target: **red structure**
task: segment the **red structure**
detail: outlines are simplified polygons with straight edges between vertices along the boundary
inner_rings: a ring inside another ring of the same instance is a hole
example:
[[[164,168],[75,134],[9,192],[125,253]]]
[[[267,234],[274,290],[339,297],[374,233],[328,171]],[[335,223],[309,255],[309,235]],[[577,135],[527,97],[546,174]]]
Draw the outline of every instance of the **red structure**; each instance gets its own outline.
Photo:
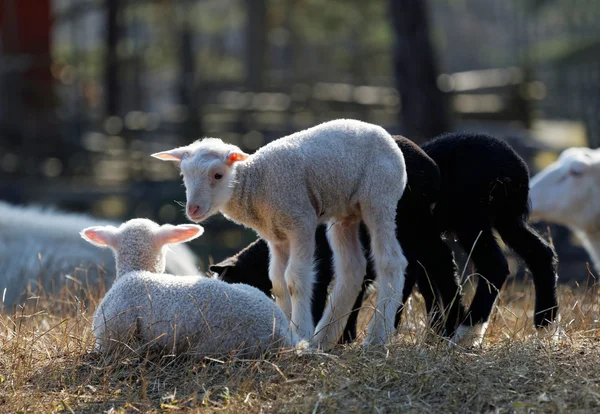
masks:
[[[24,110],[36,108],[42,109],[52,105],[52,76],[50,70],[50,38],[52,22],[50,0],[0,0],[0,53],[8,64],[5,65],[6,75],[13,81],[15,76],[19,78],[18,83],[22,86],[21,97]]]

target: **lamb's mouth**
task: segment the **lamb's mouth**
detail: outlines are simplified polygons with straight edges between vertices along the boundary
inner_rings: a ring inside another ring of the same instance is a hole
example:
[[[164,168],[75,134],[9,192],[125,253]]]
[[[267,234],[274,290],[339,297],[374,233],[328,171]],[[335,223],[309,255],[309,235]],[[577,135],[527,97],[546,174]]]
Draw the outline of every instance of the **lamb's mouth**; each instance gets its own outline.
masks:
[[[199,214],[191,215],[188,213],[187,215],[188,217],[192,222],[199,223],[208,218],[214,213],[209,209],[209,210],[204,213]]]
[[[189,215],[188,213],[188,219],[193,222],[198,223],[199,223],[204,219],[206,218],[206,214],[194,215]]]

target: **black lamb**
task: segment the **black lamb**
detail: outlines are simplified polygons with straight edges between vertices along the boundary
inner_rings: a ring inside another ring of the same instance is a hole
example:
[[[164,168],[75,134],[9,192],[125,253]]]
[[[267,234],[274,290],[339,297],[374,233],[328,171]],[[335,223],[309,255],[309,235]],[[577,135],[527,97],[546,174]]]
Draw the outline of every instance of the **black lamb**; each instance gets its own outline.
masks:
[[[441,191],[434,213],[436,224],[440,232],[453,233],[464,250],[470,254],[478,274],[482,276],[465,320],[458,329],[457,341],[472,331],[474,335],[474,344],[480,343],[487,327],[490,315],[499,292],[506,280],[509,273],[508,264],[493,234],[493,228],[497,231],[505,244],[522,257],[532,274],[535,287],[536,297],[534,321],[536,327],[543,327],[555,320],[558,310],[556,290],[557,284],[557,256],[552,246],[544,240],[528,225],[529,209],[529,171],[524,161],[506,142],[485,134],[475,133],[448,133],[433,139],[422,145],[423,150],[437,163],[441,174]]]

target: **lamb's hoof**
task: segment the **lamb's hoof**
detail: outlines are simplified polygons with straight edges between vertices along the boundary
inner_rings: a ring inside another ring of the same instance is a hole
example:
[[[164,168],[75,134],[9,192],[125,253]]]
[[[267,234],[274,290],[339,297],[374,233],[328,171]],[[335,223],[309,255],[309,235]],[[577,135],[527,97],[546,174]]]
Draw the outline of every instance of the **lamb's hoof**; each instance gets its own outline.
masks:
[[[297,336],[298,340],[302,341],[303,340],[310,341],[312,337],[313,339],[314,328],[308,327],[303,328],[305,329],[300,329],[299,327],[295,327],[295,332]]]
[[[338,342],[334,342],[330,341],[327,337],[324,337],[319,335],[315,335],[309,342],[311,347],[325,352],[329,351],[335,347],[337,343]]]
[[[363,344],[363,348],[376,346],[379,345],[385,345],[388,341],[392,339],[396,333],[396,329],[389,329],[388,327],[394,325],[392,324],[386,325],[383,321],[379,320],[372,320],[367,334]]]
[[[537,328],[548,326],[560,320],[560,316],[558,306],[555,302],[554,304],[544,305],[537,305],[536,310],[534,316],[534,323]],[[541,309],[543,310],[538,310],[538,308]]]
[[[481,347],[484,337],[486,331],[489,323],[482,323],[474,326],[464,325],[460,325],[457,330],[453,338],[449,342],[449,348],[461,347],[464,348],[470,348]]]
[[[317,349],[311,346],[310,342],[305,340],[300,340],[293,348],[294,353],[299,356],[306,355],[310,355],[319,353]]]
[[[566,338],[566,334],[564,330],[560,324],[560,315],[555,321],[546,326],[541,326],[537,328],[537,337],[547,338],[554,342],[558,342]]]
[[[384,337],[377,335],[370,335],[364,340],[363,345],[362,344],[363,349],[372,349],[376,347],[385,345],[387,341]]]

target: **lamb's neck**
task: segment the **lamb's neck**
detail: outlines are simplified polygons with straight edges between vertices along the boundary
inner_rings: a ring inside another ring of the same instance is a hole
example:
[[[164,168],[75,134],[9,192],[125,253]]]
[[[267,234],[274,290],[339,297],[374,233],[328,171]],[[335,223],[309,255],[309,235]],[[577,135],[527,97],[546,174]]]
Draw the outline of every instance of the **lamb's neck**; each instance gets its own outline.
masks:
[[[584,246],[589,254],[592,260],[595,269],[597,274],[600,275],[600,229],[599,231],[589,232],[591,233],[578,232],[578,236],[582,239]]]
[[[117,270],[116,279],[118,279],[127,274],[132,272],[136,272],[144,270],[145,269],[141,269],[137,266],[129,265],[125,265],[119,264],[117,261]]]
[[[249,169],[245,162],[240,162],[239,165],[236,165],[232,172],[231,183],[231,195],[228,202],[222,207],[221,212],[230,219],[239,223],[245,224],[246,218],[245,212],[249,206],[250,202],[250,195],[247,186],[247,184]]]
[[[165,269],[166,257],[156,257],[158,258],[151,257],[151,260],[147,258],[146,259],[142,253],[137,259],[144,259],[146,260],[132,260],[132,257],[122,260],[116,259],[116,270],[117,268],[116,277],[117,279],[127,274],[134,272],[147,272],[159,274],[165,273]]]

